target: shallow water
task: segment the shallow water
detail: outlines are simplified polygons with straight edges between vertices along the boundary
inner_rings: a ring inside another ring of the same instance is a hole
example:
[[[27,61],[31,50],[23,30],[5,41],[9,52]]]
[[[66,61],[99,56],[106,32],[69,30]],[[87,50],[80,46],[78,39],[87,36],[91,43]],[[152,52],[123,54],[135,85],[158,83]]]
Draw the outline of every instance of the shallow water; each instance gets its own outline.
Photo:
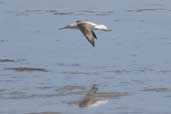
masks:
[[[0,0],[0,34],[1,32],[0,42],[0,114],[81,114],[107,114],[170,114],[171,112],[171,62],[171,24],[171,4],[170,0],[145,0],[141,1],[133,0],[122,0],[118,1],[114,0],[105,1],[89,0],[84,1],[76,0],[69,2],[66,0],[11,0]],[[94,48],[89,44],[79,31],[73,30],[69,30],[59,31],[58,29],[68,24],[80,19],[87,20],[98,23],[104,24],[112,28],[112,32],[95,31],[98,38],[96,41],[96,47]],[[80,100],[85,96],[92,84],[97,84],[99,89],[99,97],[111,97],[108,103],[92,108],[81,108],[70,105],[71,102]],[[45,70],[49,72],[41,72]],[[16,70],[17,68],[22,70]]]

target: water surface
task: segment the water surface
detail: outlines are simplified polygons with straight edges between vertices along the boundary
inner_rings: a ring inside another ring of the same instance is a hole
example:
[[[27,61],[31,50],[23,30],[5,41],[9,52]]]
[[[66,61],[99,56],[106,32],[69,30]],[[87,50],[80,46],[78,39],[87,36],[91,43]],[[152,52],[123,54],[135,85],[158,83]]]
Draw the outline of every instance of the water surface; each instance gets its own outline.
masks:
[[[71,1],[65,0],[28,0],[0,0],[0,34],[1,32],[0,42],[0,114],[81,114],[107,114],[170,114],[171,100],[171,58],[170,52],[171,48],[171,2],[168,0],[146,0],[142,1],[132,0],[122,0],[118,1],[114,0],[105,1],[91,0],[82,1],[78,0]],[[112,28],[112,32],[95,31],[98,38],[95,49],[90,45],[79,31],[71,30],[58,31],[58,29],[68,24],[81,19],[104,24]],[[91,108],[81,108],[71,105],[69,103],[82,99],[86,94],[92,84],[97,84],[99,89],[99,96],[106,97],[110,96],[112,98],[106,104]]]

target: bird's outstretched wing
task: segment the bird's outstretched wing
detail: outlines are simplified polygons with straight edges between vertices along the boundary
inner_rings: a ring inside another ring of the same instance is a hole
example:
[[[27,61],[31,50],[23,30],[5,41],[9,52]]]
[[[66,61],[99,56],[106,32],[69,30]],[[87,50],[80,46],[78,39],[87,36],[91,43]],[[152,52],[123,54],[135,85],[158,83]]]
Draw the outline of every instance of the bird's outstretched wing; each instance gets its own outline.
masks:
[[[95,39],[97,39],[97,37],[94,31],[91,31]]]
[[[87,24],[79,24],[79,26],[80,30],[89,42],[94,48],[95,45],[95,41],[93,40],[97,38],[95,34],[92,29],[92,26],[91,26]]]

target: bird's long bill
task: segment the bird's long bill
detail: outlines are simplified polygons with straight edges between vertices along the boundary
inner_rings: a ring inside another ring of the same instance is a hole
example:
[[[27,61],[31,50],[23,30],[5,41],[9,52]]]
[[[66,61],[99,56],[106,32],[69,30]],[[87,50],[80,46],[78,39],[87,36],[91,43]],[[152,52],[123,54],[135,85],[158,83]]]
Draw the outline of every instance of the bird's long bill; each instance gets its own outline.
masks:
[[[58,29],[58,30],[62,30],[67,28],[67,26],[63,27]]]

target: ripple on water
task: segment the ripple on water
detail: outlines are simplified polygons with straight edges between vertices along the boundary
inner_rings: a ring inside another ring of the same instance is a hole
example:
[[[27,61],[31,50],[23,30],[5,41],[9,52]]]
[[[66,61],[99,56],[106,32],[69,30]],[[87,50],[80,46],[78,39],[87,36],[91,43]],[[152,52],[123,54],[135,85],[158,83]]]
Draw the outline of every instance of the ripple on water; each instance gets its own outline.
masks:
[[[150,92],[161,92],[159,93],[167,92],[171,92],[171,88],[157,87],[149,87],[145,88],[141,91]]]
[[[60,73],[64,74],[77,75],[98,75],[100,73],[96,72],[91,72],[77,71],[64,71]]]
[[[167,69],[163,70],[160,70],[159,73],[165,73],[163,74],[170,73],[171,73],[171,70]]]
[[[47,93],[46,92],[44,93],[31,93],[28,91],[21,91],[23,90],[18,91],[20,90],[16,91],[17,90],[13,91],[8,90],[7,92],[1,92],[0,95],[0,99],[28,99],[32,98],[30,99],[35,98],[46,98],[59,96],[59,94],[51,92]]]
[[[0,91],[0,99],[24,99],[29,97],[30,96],[26,93],[28,92],[22,91],[12,91],[5,89],[7,90]]]
[[[135,9],[127,10],[127,12],[135,12],[139,13],[144,12],[151,12],[164,11],[170,12],[170,9],[158,8],[143,8],[145,9],[141,8],[143,9]]]
[[[16,59],[4,58],[0,58],[0,63],[3,63],[1,64],[6,63],[16,63],[26,61],[26,59]]]
[[[128,92],[99,92],[95,95],[98,97],[101,97],[106,98],[104,97],[109,98],[119,98],[124,96],[128,96],[129,95]]]
[[[55,63],[59,66],[66,67],[80,67],[82,65],[75,63],[68,64],[64,63]]]
[[[17,60],[11,59],[0,59],[0,63],[11,62],[15,62]]]
[[[74,94],[81,94],[85,92],[85,87],[81,86],[67,85],[65,86],[64,86],[60,88],[56,89],[57,94],[61,96],[69,95]]]
[[[27,113],[30,114],[64,114],[60,112],[33,112],[31,113]]]
[[[39,88],[41,87],[36,88],[37,90],[33,93],[29,91],[31,90],[14,90],[0,89],[0,99],[23,99],[38,98],[45,98],[61,96],[71,95],[75,94],[76,95],[85,93],[85,87],[81,86],[78,86],[68,85],[63,87],[62,87],[58,89],[56,89],[53,87],[45,87]],[[42,88],[44,92],[42,94]]]
[[[116,69],[114,70],[110,70],[104,71],[108,73],[113,73],[120,74],[132,72],[126,69]]]
[[[8,40],[6,40],[2,39],[1,41],[0,39],[0,43],[8,42]]]
[[[22,16],[37,15],[49,14],[52,15],[62,15],[60,16],[65,15],[94,15],[105,16],[110,15],[114,12],[112,11],[108,11],[92,10],[80,10],[74,11],[70,10],[68,11],[64,11],[53,9],[42,10],[38,9],[26,9],[28,10],[20,11],[16,11],[18,12],[12,11],[8,11],[8,13],[11,13],[16,15],[17,16]]]
[[[82,86],[81,86],[67,85],[65,86],[64,86],[56,90],[57,91],[67,91],[80,90],[84,90],[86,88]]]
[[[7,91],[7,89],[6,89],[0,89],[0,96],[1,94],[2,93]]]
[[[48,70],[44,68],[40,68],[30,67],[8,67],[10,68],[5,68],[5,70],[13,70],[19,72],[31,72],[35,71],[44,72],[48,72]]]

